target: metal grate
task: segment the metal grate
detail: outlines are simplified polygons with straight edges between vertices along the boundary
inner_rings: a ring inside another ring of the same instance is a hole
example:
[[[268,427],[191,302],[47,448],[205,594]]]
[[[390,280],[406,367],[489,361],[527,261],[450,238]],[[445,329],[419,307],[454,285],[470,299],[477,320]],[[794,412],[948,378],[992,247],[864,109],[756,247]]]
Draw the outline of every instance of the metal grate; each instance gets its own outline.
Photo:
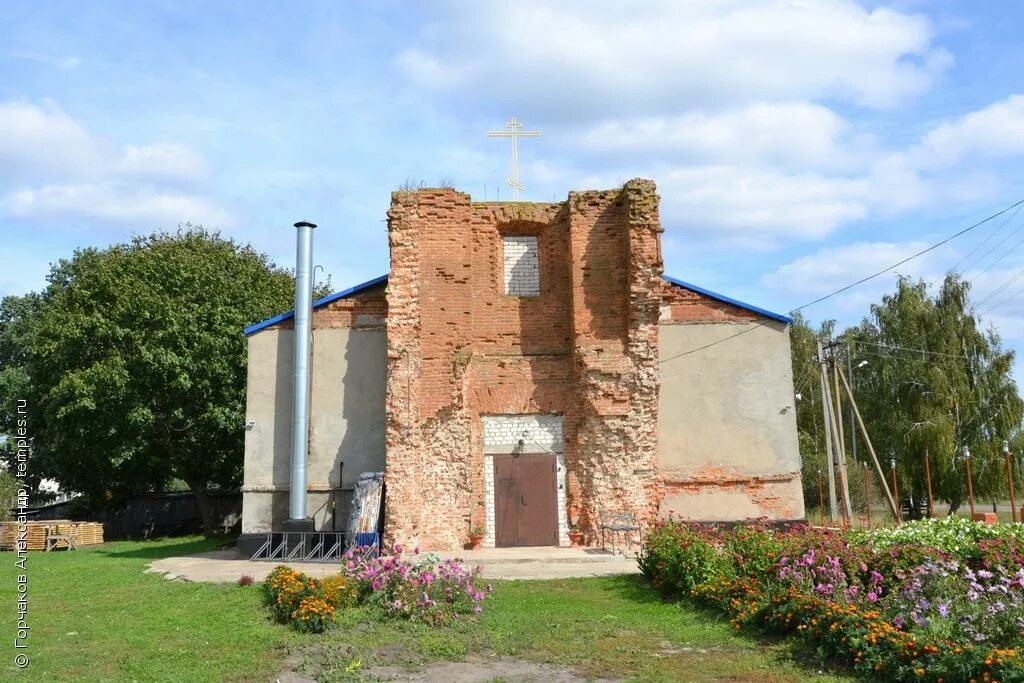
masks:
[[[290,562],[340,562],[346,550],[346,532],[270,532],[263,543],[249,559],[256,560]]]

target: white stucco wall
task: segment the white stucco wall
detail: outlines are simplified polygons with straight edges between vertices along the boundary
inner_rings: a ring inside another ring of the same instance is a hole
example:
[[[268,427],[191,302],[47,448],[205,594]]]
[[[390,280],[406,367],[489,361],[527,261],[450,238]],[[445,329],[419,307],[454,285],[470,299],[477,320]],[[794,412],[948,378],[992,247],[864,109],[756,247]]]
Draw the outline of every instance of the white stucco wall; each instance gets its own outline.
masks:
[[[659,414],[659,467],[667,484],[661,513],[688,519],[714,521],[763,517],[793,519],[804,517],[788,328],[783,323],[662,324],[659,329],[660,358],[664,360],[721,340],[715,345],[662,363]],[[738,338],[722,341],[741,332]]]
[[[319,529],[332,529],[332,495],[346,496],[361,472],[384,471],[384,398],[386,382],[386,339],[384,330],[332,329],[315,329],[312,364],[310,451],[307,466],[308,495],[307,509]],[[293,330],[270,330],[259,331],[249,337],[243,511],[243,533],[261,533],[286,517],[289,485],[292,394]],[[343,528],[346,499],[338,501],[337,527]]]

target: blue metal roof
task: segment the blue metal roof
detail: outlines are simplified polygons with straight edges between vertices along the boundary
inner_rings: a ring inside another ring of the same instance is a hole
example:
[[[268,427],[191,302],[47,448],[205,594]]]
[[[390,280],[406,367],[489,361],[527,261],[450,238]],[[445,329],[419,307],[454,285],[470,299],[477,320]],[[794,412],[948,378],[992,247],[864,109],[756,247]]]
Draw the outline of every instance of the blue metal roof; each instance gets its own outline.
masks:
[[[791,317],[764,309],[703,288],[677,279],[663,274],[663,279],[672,284],[704,295],[722,302],[730,304],[763,316],[790,325],[793,321]]]
[[[321,307],[337,300],[345,298],[380,284],[386,283],[388,277],[386,274],[345,290],[331,294],[313,302],[313,309]],[[263,329],[294,317],[294,310],[278,315],[248,327],[243,330],[244,335],[250,335]]]
[[[671,284],[696,292],[722,302],[733,305],[774,320],[788,324],[792,323],[792,318],[732,298],[680,280],[666,275],[662,278]],[[321,307],[334,301],[348,297],[375,286],[387,282],[388,275],[383,275],[345,290],[331,294],[318,300],[313,303],[313,309]],[[294,317],[294,311],[288,311],[248,327],[243,330],[245,335],[249,335],[276,324]]]

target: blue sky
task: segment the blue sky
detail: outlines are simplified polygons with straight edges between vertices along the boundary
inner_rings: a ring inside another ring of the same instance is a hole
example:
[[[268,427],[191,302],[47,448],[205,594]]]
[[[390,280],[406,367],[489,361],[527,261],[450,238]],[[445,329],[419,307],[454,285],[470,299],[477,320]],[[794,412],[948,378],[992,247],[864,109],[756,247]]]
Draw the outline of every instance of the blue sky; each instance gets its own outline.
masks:
[[[1001,2],[712,1],[623,3],[521,1],[514,3],[6,2],[0,30],[0,295],[41,288],[49,264],[79,246],[108,244],[138,233],[198,222],[254,244],[284,266],[293,263],[293,221],[316,221],[316,256],[339,289],[381,274],[389,268],[384,219],[391,191],[408,178],[432,184],[446,178],[475,198],[508,197],[509,144],[485,136],[513,114],[545,135],[520,147],[524,199],[551,200],[576,189],[612,187],[635,175],[655,179],[661,195],[667,273],[783,313],[913,252],[1024,197],[1024,44],[1015,30],[1024,23],[1024,5]],[[968,271],[978,302],[1024,269],[1023,210],[962,266],[1013,236]],[[1024,299],[1024,277],[980,306],[1014,348],[1024,348]],[[930,279],[939,277],[1002,223],[1000,219],[900,269]],[[894,281],[889,276],[807,310],[809,317],[855,321]]]

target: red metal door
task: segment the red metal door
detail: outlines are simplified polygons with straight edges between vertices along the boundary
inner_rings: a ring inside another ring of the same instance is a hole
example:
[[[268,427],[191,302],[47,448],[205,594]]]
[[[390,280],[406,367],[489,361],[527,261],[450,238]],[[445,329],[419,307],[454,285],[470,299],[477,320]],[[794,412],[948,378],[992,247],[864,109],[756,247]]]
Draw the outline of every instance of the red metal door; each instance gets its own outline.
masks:
[[[516,454],[507,456],[494,456],[495,467],[496,543],[499,547],[520,546],[549,546],[558,544],[557,523],[557,489],[556,462],[554,454]]]
[[[517,546],[518,536],[518,521],[515,470],[515,457],[509,456],[494,456],[495,480],[495,506],[496,546],[501,547]]]

